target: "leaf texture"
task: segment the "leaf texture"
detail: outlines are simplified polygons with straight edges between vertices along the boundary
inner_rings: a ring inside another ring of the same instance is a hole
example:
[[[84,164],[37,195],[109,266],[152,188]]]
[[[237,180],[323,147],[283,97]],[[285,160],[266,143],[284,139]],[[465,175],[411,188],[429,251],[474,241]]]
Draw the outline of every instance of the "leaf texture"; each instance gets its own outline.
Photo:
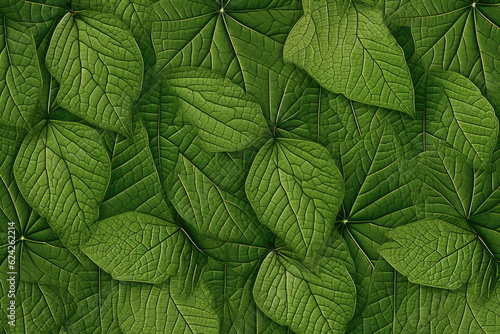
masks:
[[[435,71],[428,74],[419,88],[419,101],[422,105],[423,115],[419,117],[425,123],[422,127],[425,132],[424,136],[437,138],[445,141],[460,152],[476,165],[486,166],[489,162],[495,146],[498,135],[498,121],[493,108],[487,99],[483,97],[478,89],[467,79],[456,73]],[[427,143],[426,138],[423,143]]]
[[[343,332],[353,314],[355,301],[353,294],[355,287],[343,263],[331,258],[325,258],[318,272],[311,272],[306,268],[302,268],[278,254],[271,253],[264,261],[258,273],[253,292],[257,305],[278,323],[289,326],[296,333],[312,333],[317,332],[326,333]]]
[[[133,212],[128,212],[99,221],[91,227],[90,235],[82,247],[84,252],[98,265],[110,274],[115,280],[160,283],[177,274],[185,254],[191,249],[189,242],[181,231],[179,227],[174,224],[149,215]],[[125,239],[130,239],[125,243],[121,243]]]
[[[5,108],[0,115],[0,122],[6,125],[16,127],[27,130],[31,128],[37,111],[38,96],[40,92],[41,80],[41,74],[38,61],[36,54],[36,45],[30,30],[24,25],[14,22],[4,17],[0,17],[0,104]]]
[[[204,146],[207,150],[215,152],[236,151],[246,148],[254,143],[264,132],[266,124],[259,105],[238,86],[217,74],[203,69],[179,69],[166,72],[168,81],[178,98],[179,112],[184,120],[196,128]]]
[[[345,96],[356,101],[405,112],[414,115],[414,94],[410,73],[404,59],[403,52],[383,23],[382,15],[370,6],[354,2],[323,0],[321,1],[305,1],[304,6],[304,16],[297,22],[287,39],[284,51],[285,60],[290,61],[305,69],[311,76],[327,89]]]
[[[396,24],[410,25],[415,42],[415,51],[419,59],[423,61],[427,68],[457,72],[470,79],[483,93],[490,101],[498,113],[500,85],[497,79],[500,75],[499,69],[500,59],[498,51],[498,46],[500,39],[500,7],[496,1],[442,1],[438,3],[427,0],[412,0],[403,5],[390,17],[390,21]]]
[[[170,289],[169,283],[157,285],[134,283],[120,283],[118,294],[119,305],[118,310],[118,316],[120,327],[124,332],[142,332],[192,334],[219,334],[218,318],[206,297],[206,287],[201,285],[189,296],[180,296]]]
[[[295,255],[302,259],[328,244],[329,240],[329,231],[333,231],[333,225],[342,199],[344,187],[342,178],[333,160],[325,148],[318,144],[301,140],[285,139],[270,139],[261,149],[253,161],[245,187],[249,199],[260,220],[284,242],[284,247]],[[271,211],[268,205],[272,202]]]
[[[143,73],[143,63],[140,51],[131,33],[124,24],[112,15],[89,11],[73,15],[69,13],[62,18],[53,34],[46,58],[47,67],[53,75],[61,84],[57,98],[60,105],[64,108],[92,124],[103,128],[119,132],[126,135],[130,132],[131,124],[131,111],[132,105],[139,96]]]
[[[48,219],[51,226],[68,247],[79,247],[79,239],[77,235],[96,220],[98,216],[97,206],[104,196],[110,173],[110,160],[97,132],[88,126],[75,123],[56,121],[41,122],[37,127],[35,132],[27,135],[19,152],[14,165],[14,173],[21,192],[31,206],[42,216]]]
[[[258,260],[264,257],[272,246],[269,241],[272,237],[271,232],[261,225],[246,198],[230,192],[215,184],[188,160],[183,157],[178,162],[175,170],[167,185],[169,198],[179,213],[185,220],[197,241],[197,245],[207,253],[215,258],[228,263],[250,262]]]

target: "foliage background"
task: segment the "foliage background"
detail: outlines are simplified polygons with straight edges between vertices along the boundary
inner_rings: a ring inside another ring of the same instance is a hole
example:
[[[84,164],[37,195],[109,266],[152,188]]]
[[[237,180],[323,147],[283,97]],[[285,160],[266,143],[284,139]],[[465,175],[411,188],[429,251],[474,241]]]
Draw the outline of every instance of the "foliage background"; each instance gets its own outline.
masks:
[[[500,214],[498,116],[500,109],[500,7],[499,1],[361,0],[158,0],[4,0],[0,5],[0,205],[1,241],[0,246],[2,329],[7,333],[365,333],[500,333],[500,302],[498,267],[500,256]],[[16,273],[16,327],[8,325],[8,274],[13,255]],[[15,251],[8,247],[9,222],[16,226]]]

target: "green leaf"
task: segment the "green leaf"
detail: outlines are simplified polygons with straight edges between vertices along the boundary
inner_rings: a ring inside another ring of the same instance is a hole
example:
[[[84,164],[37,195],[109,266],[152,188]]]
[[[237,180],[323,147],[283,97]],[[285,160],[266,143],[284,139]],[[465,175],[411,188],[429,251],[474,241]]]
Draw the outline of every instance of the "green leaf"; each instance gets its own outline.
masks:
[[[390,123],[395,133],[399,133],[398,142],[404,144],[411,133],[410,129],[412,118],[406,114],[400,113],[395,113],[390,110],[361,103],[351,100],[340,94],[335,94],[324,90],[321,103],[321,109],[317,112],[319,116],[325,118],[323,122],[323,132],[327,134],[331,148],[335,152],[341,152],[341,148],[345,142],[356,140],[370,132],[383,128]]]
[[[409,333],[421,332],[428,333],[432,332],[439,333],[480,333],[493,334],[497,332],[500,328],[497,321],[500,315],[498,311],[500,304],[498,287],[491,295],[491,297],[478,299],[469,293],[464,291],[458,293],[445,290],[433,289],[428,287],[414,286],[410,286],[400,306],[396,306],[396,319],[394,332],[399,333],[411,332]],[[423,321],[418,321],[418,319],[426,319]]]
[[[474,232],[464,228],[439,219],[430,219],[412,223],[395,229],[387,234],[389,238],[395,240],[384,244],[380,250],[382,256],[412,283],[447,289],[456,289],[469,282],[476,262],[482,260],[481,243]]]
[[[253,292],[257,304],[270,318],[283,325],[289,326],[295,333],[300,334],[319,332],[323,333],[344,332],[349,321],[353,315],[355,302],[355,286],[344,264],[336,258],[326,258],[322,259],[318,272],[314,272],[290,259],[272,252],[263,262],[257,276]]]
[[[158,0],[73,0],[72,3],[74,10],[88,10],[97,11],[101,13],[107,13],[115,16],[125,23],[132,33],[140,48],[144,59],[145,67],[145,71],[156,62],[156,56],[153,47],[151,38],[152,20],[152,4]]]
[[[108,182],[110,170],[110,162],[106,151],[102,144],[98,133],[89,127],[80,124],[60,121],[47,121],[39,124],[34,131],[26,136],[14,164],[14,174],[20,190],[28,203],[43,217],[47,218],[51,226],[67,247],[79,247],[79,234],[98,218],[98,204],[103,199]]]
[[[156,15],[153,25],[152,37],[158,60],[156,72],[165,69],[194,66],[210,69],[232,80],[250,94],[256,97],[265,114],[269,108],[267,103],[275,98],[274,91],[269,89],[268,81],[282,66],[282,50],[287,35],[295,22],[302,15],[302,5],[300,0],[231,1],[189,1],[187,6],[185,0],[160,0],[154,7]]]
[[[115,280],[123,280],[156,283],[165,282],[169,277],[177,275],[184,259],[189,256],[191,245],[177,225],[146,214],[135,212],[128,212],[99,221],[90,228],[89,237],[82,246],[83,251],[98,265],[112,276]]]
[[[5,276],[12,272],[16,273],[16,279],[28,283],[49,285],[58,289],[70,290],[69,284],[79,269],[79,263],[76,257],[66,248],[62,244],[58,237],[50,228],[46,220],[42,218],[30,208],[22,196],[14,181],[13,177],[5,177],[0,174],[0,229],[1,233],[0,244],[0,263],[1,275]]]
[[[137,108],[144,119],[144,124],[150,139],[150,146],[162,183],[172,173],[179,157],[184,156],[201,170],[215,183],[229,191],[238,192],[246,176],[246,167],[252,158],[252,151],[237,153],[230,153],[222,152],[216,153],[205,150],[196,130],[190,125],[179,126],[174,122],[177,105],[175,95],[166,79],[162,78],[147,92],[139,102]],[[240,154],[244,158],[239,158]]]
[[[426,152],[416,157],[417,161],[415,168],[421,172],[417,175],[422,181],[425,187],[421,193],[425,197],[425,201],[419,205],[420,215],[425,218],[436,216],[441,216],[453,219],[457,218],[467,220],[479,237],[483,244],[496,259],[500,259],[500,231],[496,218],[500,209],[499,201],[500,191],[498,176],[498,165],[500,161],[500,151],[495,152],[493,163],[489,166],[489,170],[473,168],[460,153],[446,146],[434,142],[434,150]]]
[[[1,327],[5,333],[112,334],[139,333],[196,334],[294,334],[353,333],[359,334],[500,333],[500,189],[499,93],[500,0],[245,0],[0,0],[0,100],[5,109],[0,114],[0,279]],[[8,325],[9,284],[6,279],[11,269],[16,271],[16,328]]]
[[[0,124],[0,177],[5,180],[7,180],[3,182],[10,182],[14,179],[13,168],[12,168],[17,154],[24,138],[26,133],[19,132],[14,128],[4,126]]]
[[[39,289],[29,284],[49,286],[48,291],[59,291],[74,291],[70,283],[78,272],[80,264],[74,255],[64,247],[56,234],[50,228],[46,220],[42,218],[28,206],[15,182],[13,172],[14,159],[21,144],[20,138],[12,131],[3,129],[0,141],[2,164],[0,169],[0,275],[3,283],[13,272],[18,286],[18,296],[22,295],[28,299],[36,298],[40,289],[45,290],[44,286]],[[73,305],[69,299],[60,302],[64,304]],[[42,326],[36,320],[33,326]],[[2,291],[9,291],[7,288],[2,287]],[[17,301],[18,307],[21,301],[18,297]],[[49,314],[46,322],[51,322]],[[26,292],[19,289],[26,288]],[[23,328],[19,324],[18,329]]]
[[[258,270],[258,266],[255,266],[250,276],[242,276],[227,266],[212,261],[204,272],[203,278],[210,290],[215,311],[220,315],[220,321],[221,333],[236,334],[283,334],[288,333],[288,329],[269,319],[256,305],[252,294],[252,290]]]
[[[0,13],[12,20],[22,22],[29,26],[30,25],[36,23],[45,22],[58,19],[70,11],[71,4],[69,0],[5,0],[0,6]]]
[[[468,220],[473,228],[484,242],[488,245],[489,249],[496,259],[500,261],[500,224],[497,218],[500,214],[500,152],[498,150],[494,153],[492,164],[489,171],[479,170],[474,170],[474,194],[470,209],[470,217]]]
[[[493,108],[486,98],[482,96],[478,88],[471,82],[459,74],[447,71],[434,71],[428,73],[417,87],[418,97],[417,101],[422,108],[422,114],[417,115],[417,122],[422,124],[421,130],[424,135],[424,146],[431,137],[441,139],[463,154],[469,160],[478,166],[486,166],[489,162],[497,141],[498,133],[498,121]]]
[[[339,1],[324,0],[320,1],[305,1],[304,6],[304,16],[297,22],[287,39],[284,51],[285,60],[290,61],[305,69],[316,80],[327,89],[337,93],[341,93],[350,99],[364,103],[402,111],[414,116],[414,93],[410,73],[405,61],[403,52],[384,24],[382,15],[375,9],[367,5],[345,0]]]
[[[263,258],[272,246],[272,235],[258,220],[246,198],[228,191],[214,183],[197,167],[184,157],[180,157],[175,169],[167,183],[168,195],[173,204],[186,223],[198,246],[209,255],[226,262],[251,262]],[[219,244],[225,245],[219,251]]]
[[[346,138],[355,137],[351,140],[345,140],[339,143],[338,154],[345,181],[345,195],[337,221],[340,225],[339,231],[346,242],[350,252],[356,264],[356,271],[354,277],[357,287],[357,312],[361,311],[369,296],[368,290],[371,275],[379,255],[378,250],[381,244],[386,240],[385,233],[391,228],[417,219],[414,204],[415,181],[405,176],[408,171],[409,162],[404,159],[405,148],[392,126],[386,125],[390,119],[396,121],[399,117],[383,118],[387,110],[361,105],[355,102],[351,102],[350,111],[345,111],[348,117],[358,121],[353,124],[349,121],[350,128],[346,129]],[[337,98],[332,102],[339,106],[344,106],[346,98]],[[376,130],[369,131],[372,126]]]
[[[498,45],[500,41],[500,8],[497,1],[488,1],[446,0],[437,2],[430,0],[412,0],[400,7],[390,18],[391,23],[410,26],[415,41],[416,55],[425,63],[426,68],[446,70],[457,72],[470,79],[483,93],[490,101],[498,112],[500,104],[500,84],[498,80],[500,73],[500,55],[498,51]]]
[[[7,307],[2,307],[2,317],[1,324],[6,334],[41,333],[57,333],[67,319],[75,310],[75,305],[72,297],[63,290],[47,285],[32,283],[20,282],[16,285],[16,294],[15,317],[14,326],[8,324],[9,318],[7,318],[8,313],[7,306],[11,300],[5,292],[0,299],[0,303]],[[0,285],[1,291],[9,291],[9,283],[2,274]]]
[[[498,307],[500,303],[497,283],[487,280],[491,287],[485,289],[485,295],[479,297],[469,288],[461,288],[457,290],[438,289],[409,283],[402,275],[396,273],[384,260],[377,262],[371,284],[369,303],[364,312],[358,327],[351,333],[450,333],[495,333],[498,329]]]
[[[406,163],[403,159],[404,151],[403,145],[390,125],[379,128],[351,141],[345,141],[340,144],[340,158],[345,181],[345,193],[341,215],[343,219],[348,223],[380,221],[380,225],[390,227],[407,220],[413,215],[411,211],[413,203],[411,194],[413,189],[409,182],[401,176]]]
[[[302,259],[322,248],[328,243],[335,219],[341,203],[344,189],[342,177],[328,151],[320,145],[312,142],[290,139],[271,139],[262,148],[255,158],[247,178],[245,189],[251,204],[260,220],[282,240],[286,250]]]
[[[143,72],[143,64],[140,51],[131,33],[123,23],[112,15],[89,11],[76,14],[69,13],[62,18],[54,32],[46,58],[47,67],[52,74],[61,84],[57,100],[62,107],[94,125],[125,134],[129,133],[131,126],[131,111],[132,105],[139,96]]]
[[[37,105],[42,83],[41,75],[38,60],[36,54],[36,45],[30,30],[24,25],[9,20],[5,17],[0,16],[0,103],[4,108],[0,116],[0,123],[26,130],[30,129],[37,114]]]
[[[170,209],[163,198],[163,191],[158,173],[155,167],[154,162],[149,146],[149,141],[147,133],[140,121],[133,122],[133,138],[127,138],[119,134],[105,133],[104,136],[105,141],[109,143],[112,154],[111,161],[112,161],[110,181],[103,201],[99,207],[99,214],[101,219],[106,218],[129,211],[135,211],[151,215],[171,221],[173,220]]]
[[[209,303],[206,287],[200,284],[196,290],[189,296],[180,295],[166,283],[157,285],[134,283],[120,283],[118,291],[118,304],[117,311],[120,327],[124,333],[159,333],[169,334],[173,333],[186,334],[219,334],[219,318]]]
[[[77,291],[75,294],[76,312],[66,321],[64,326],[66,333],[70,334],[85,333],[95,334],[102,333],[113,333],[120,334],[124,333],[119,328],[117,320],[115,300],[116,294],[115,292],[118,285],[118,281],[113,280],[110,276],[100,269],[96,268],[80,272],[76,280]]]
[[[215,73],[204,69],[187,68],[183,69],[169,70],[165,76],[178,98],[178,107],[184,121],[192,125],[196,128],[204,146],[207,150],[215,152],[236,151],[244,149],[251,145],[265,134],[265,128],[267,124],[263,116],[259,105],[238,86],[230,81]]]
[[[180,126],[175,124],[174,119],[177,108],[176,99],[166,79],[162,79],[157,82],[139,102],[137,107],[144,119],[144,124],[150,139],[150,148],[162,182],[166,182],[169,175],[173,173],[178,160],[185,158],[195,165],[197,169],[202,170],[205,176],[220,187],[233,193],[242,193],[247,170],[254,155],[254,148],[240,152],[220,152],[216,153],[205,150],[195,129],[189,125]]]

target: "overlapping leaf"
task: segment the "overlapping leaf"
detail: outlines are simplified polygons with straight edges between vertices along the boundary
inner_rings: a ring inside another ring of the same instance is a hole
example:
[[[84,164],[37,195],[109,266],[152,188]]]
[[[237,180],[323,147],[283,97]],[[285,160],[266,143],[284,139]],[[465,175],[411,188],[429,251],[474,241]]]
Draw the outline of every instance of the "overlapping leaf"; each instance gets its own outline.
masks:
[[[418,57],[426,64],[427,68],[455,71],[469,78],[484,94],[491,101],[498,113],[500,90],[500,85],[498,81],[500,60],[498,45],[500,41],[500,7],[496,1],[472,1],[462,0],[458,1],[448,0],[436,2],[429,0],[412,0],[401,6],[390,18],[390,22],[411,26],[412,34],[415,40],[415,51]]]
[[[67,334],[88,333],[90,334],[107,333],[123,334],[118,325],[116,312],[115,291],[119,281],[114,280],[102,270],[98,268],[91,268],[80,271],[75,283],[76,287],[76,291],[74,299],[76,304],[76,311],[66,322],[63,329]]]
[[[208,301],[206,287],[201,285],[189,296],[181,296],[167,283],[156,285],[133,283],[120,283],[118,290],[118,319],[121,330],[126,333],[137,333],[141,332],[162,333],[196,334],[200,333],[209,334],[219,334],[219,318]]]
[[[325,148],[318,144],[301,140],[289,139],[270,139],[261,149],[254,160],[247,179],[245,188],[251,204],[261,221],[280,238],[286,250],[303,259],[329,244],[334,222],[342,200],[344,187],[342,177],[329,153]]]
[[[153,47],[151,38],[152,18],[152,4],[158,0],[73,0],[72,5],[74,10],[91,10],[111,14],[115,16],[128,26],[141,50],[145,64],[145,71],[156,62],[156,56]]]
[[[492,107],[487,99],[483,97],[477,87],[472,84],[469,80],[456,73],[445,71],[434,71],[428,73],[420,82],[417,87],[418,95],[418,102],[422,111],[417,116],[418,123],[423,123],[420,128],[423,133],[423,139],[424,145],[433,138],[441,139],[459,151],[476,165],[485,167],[489,162],[498,137],[498,120]]]
[[[265,114],[268,109],[268,101],[273,98],[273,91],[269,89],[268,80],[282,66],[282,51],[286,36],[302,13],[301,0],[229,1],[203,1],[161,0],[154,7],[157,17],[154,22],[152,36],[158,62],[156,70],[189,66],[208,68],[223,75],[242,87],[245,91],[257,97]]]
[[[0,118],[0,283],[2,292],[9,291],[9,270],[16,270],[16,328],[8,324],[7,307],[14,297],[2,294],[2,329],[7,333],[166,333],[170,334],[481,333],[500,333],[499,295],[500,215],[498,121],[499,9],[498,1],[362,0],[72,0],[4,0],[0,5],[0,102],[5,106]],[[15,233],[15,252],[4,236]]]
[[[3,170],[0,174],[0,229],[1,233],[0,246],[1,289],[4,293],[0,301],[6,308],[2,308],[2,327],[6,333],[12,333],[31,332],[39,330],[50,332],[58,330],[64,322],[75,310],[74,298],[67,292],[75,292],[69,285],[79,270],[79,262],[73,254],[63,246],[57,236],[49,227],[46,220],[42,218],[29,207],[21,195],[14,181],[11,169],[7,175]],[[3,164],[10,164],[10,169],[14,161],[7,151],[1,151],[7,156]],[[6,316],[13,313],[7,308],[13,299],[17,303],[13,306],[15,319]],[[8,324],[10,320],[15,320],[15,328]],[[16,297],[12,298],[14,292]]]
[[[198,246],[208,254],[233,266],[258,260],[264,257],[272,246],[272,234],[258,220],[246,198],[233,193],[215,184],[187,159],[181,156],[176,168],[167,183],[168,193],[170,199],[179,213],[185,220]]]
[[[111,160],[111,174],[109,184],[103,201],[99,207],[100,219],[107,218],[122,213],[130,211],[135,211],[151,215],[169,220],[173,219],[170,209],[165,202],[160,180],[149,146],[148,136],[140,121],[136,121],[133,125],[133,138],[127,138],[118,134],[106,133],[104,139],[112,153]]]
[[[363,314],[361,323],[352,333],[415,333],[422,332],[459,333],[463,332],[494,333],[499,329],[497,321],[499,301],[498,284],[486,279],[487,284],[482,287],[473,286],[456,290],[439,289],[409,283],[403,276],[398,274],[385,261],[380,261],[377,265],[374,272],[370,292],[370,300]],[[480,281],[484,276],[478,276]],[[478,290],[483,292],[478,295]]]
[[[308,268],[302,266],[294,261],[273,252],[264,260],[258,273],[253,291],[256,303],[272,319],[281,324],[289,327],[296,333],[301,334],[318,332],[325,333],[344,332],[348,323],[354,313],[355,295],[355,286],[344,263],[337,258],[327,257],[322,259],[318,272],[312,271]]]
[[[12,20],[23,22],[27,25],[55,20],[61,17],[70,10],[70,0],[35,0],[31,1],[23,0],[5,0],[0,6],[0,13]]]
[[[242,150],[255,143],[265,132],[266,122],[261,112],[261,108],[255,100],[249,96],[238,86],[217,74],[207,70],[190,68],[173,70],[166,72],[166,77],[177,97],[178,111],[184,121],[196,128],[203,145],[208,151],[219,152],[226,152]]]
[[[18,153],[14,166],[14,173],[21,192],[31,206],[43,217],[47,218],[51,226],[65,244],[69,247],[78,247],[80,241],[78,237],[85,227],[94,222],[98,216],[98,205],[104,196],[108,182],[110,170],[109,158],[97,132],[90,127],[76,123],[57,121],[46,121],[39,124],[34,132],[27,135]]]
[[[455,225],[439,219],[430,219],[412,223],[395,229],[387,234],[388,238],[395,240],[384,244],[380,250],[382,256],[394,267],[413,283],[448,289],[456,289],[469,282],[475,268],[480,266],[480,262],[484,260],[483,248],[480,241],[475,233],[462,227],[459,220]]]
[[[287,334],[291,332],[287,327],[282,326],[268,318],[256,305],[252,294],[252,290],[259,266],[255,266],[253,271],[250,276],[242,276],[227,266],[212,261],[204,272],[203,278],[211,292],[214,303],[215,310],[220,316],[220,324],[221,332],[231,334]]]
[[[99,221],[90,229],[90,235],[82,247],[83,251],[98,265],[118,280],[158,283],[165,282],[169,277],[177,275],[180,271],[179,267],[185,265],[190,256],[189,252],[194,251],[189,241],[177,225],[146,214],[134,212],[128,212]],[[128,239],[126,243],[120,241]]]
[[[61,84],[57,98],[60,105],[93,125],[125,134],[129,133],[131,126],[131,110],[133,102],[138,98],[143,75],[143,63],[140,51],[131,33],[123,23],[112,15],[89,11],[77,14],[69,13],[62,18],[54,32],[46,58],[47,67],[52,74]]]
[[[321,0],[323,1],[304,1],[304,16],[297,22],[287,39],[284,55],[286,60],[291,61],[303,68],[315,79],[326,88],[336,93],[341,93],[349,98],[360,102],[402,111],[414,115],[414,93],[410,74],[402,51],[383,22],[382,15],[375,9],[365,4],[348,1]]]
[[[41,74],[36,53],[36,48],[34,39],[29,29],[25,26],[10,20],[0,15],[0,103],[4,108],[0,116],[0,122],[6,125],[27,129],[31,127],[37,111],[41,82]]]

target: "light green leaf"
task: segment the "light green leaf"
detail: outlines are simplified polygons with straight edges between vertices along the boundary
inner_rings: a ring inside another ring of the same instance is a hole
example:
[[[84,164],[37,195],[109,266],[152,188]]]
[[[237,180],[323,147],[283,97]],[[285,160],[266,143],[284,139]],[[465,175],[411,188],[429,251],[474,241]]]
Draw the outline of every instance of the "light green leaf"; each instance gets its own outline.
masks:
[[[82,246],[82,250],[100,267],[110,274],[114,279],[154,283],[165,282],[169,277],[177,275],[184,259],[189,256],[188,252],[191,251],[191,245],[178,226],[174,224],[149,215],[136,212],[128,212],[99,221],[90,228],[89,236]]]
[[[320,145],[312,142],[290,139],[271,139],[262,148],[255,158],[248,175],[245,188],[248,197],[259,219],[283,241],[286,251],[302,259],[322,248],[328,243],[342,199],[344,188],[342,177],[328,151]]]
[[[493,108],[486,98],[482,96],[478,88],[471,82],[459,74],[447,71],[434,71],[428,73],[417,87],[418,97],[417,101],[422,108],[422,113],[417,115],[417,122],[422,123],[421,130],[424,134],[424,145],[429,142],[431,137],[441,139],[463,154],[469,160],[478,166],[486,166],[489,162],[497,141],[499,124]]]
[[[483,93],[493,105],[498,113],[500,105],[500,55],[498,48],[500,41],[500,7],[497,1],[490,1],[445,0],[437,2],[430,0],[412,0],[400,7],[389,19],[391,23],[411,26],[412,34],[415,40],[416,54],[425,64],[426,68],[455,71],[470,79]]]
[[[68,13],[59,23],[53,35],[46,58],[47,67],[52,74],[61,84],[57,99],[60,105],[90,123],[97,126],[126,134],[130,131],[131,123],[131,111],[132,105],[139,96],[143,72],[143,64],[140,51],[131,33],[123,23],[111,15],[88,11],[76,14]]]
[[[111,175],[109,184],[103,201],[99,207],[100,219],[106,218],[129,211],[135,211],[151,215],[171,221],[173,220],[170,209],[163,198],[163,191],[158,173],[155,167],[154,162],[149,146],[149,141],[147,133],[140,121],[133,122],[133,138],[127,138],[119,134],[105,133],[104,138],[109,145],[112,153]]]
[[[219,318],[209,303],[206,287],[201,283],[189,297],[180,295],[166,283],[157,285],[134,283],[120,283],[118,290],[118,302],[117,311],[120,327],[124,333],[193,334],[219,334]]]
[[[37,114],[37,105],[42,83],[41,74],[36,53],[36,45],[30,30],[24,25],[8,20],[6,17],[0,16],[0,104],[4,108],[0,114],[0,123],[11,126],[27,130],[30,129]]]
[[[185,219],[189,229],[198,246],[209,255],[226,262],[251,262],[263,258],[272,246],[272,235],[268,229],[261,225],[246,198],[225,190],[214,183],[197,167],[184,157],[180,157],[176,168],[167,182],[168,196],[180,215]],[[220,243],[224,245],[222,251],[216,246]]]
[[[185,68],[167,71],[166,76],[168,81],[178,98],[178,107],[184,121],[192,125],[196,128],[204,146],[207,150],[215,152],[234,151],[242,150],[253,144],[265,133],[266,122],[262,114],[260,106],[238,86],[234,84],[229,80],[211,71],[199,68]]]
[[[79,235],[83,230],[97,219],[98,213],[97,206],[104,196],[108,182],[110,170],[110,160],[97,132],[89,127],[80,124],[60,121],[46,121],[38,125],[33,132],[27,135],[20,149],[14,165],[14,174],[20,190],[28,203],[43,217],[47,218],[52,229],[56,232],[67,247],[79,247]]]
[[[246,176],[246,167],[253,157],[251,149],[240,153],[236,152],[230,153],[222,152],[216,153],[205,150],[195,129],[189,125],[179,126],[174,124],[175,113],[178,109],[175,96],[167,80],[162,78],[147,92],[139,102],[137,108],[144,119],[144,125],[148,133],[152,153],[162,182],[172,173],[179,157],[183,156],[193,163],[198,169],[203,170],[206,176],[221,187],[232,192],[239,192]]]
[[[380,254],[412,283],[447,289],[456,289],[467,283],[471,278],[475,263],[482,260],[482,255],[481,243],[474,232],[459,225],[455,225],[439,219],[428,219],[399,227],[387,234],[389,238],[395,240],[384,244],[380,250]]]
[[[304,1],[304,15],[296,24],[288,37],[284,51],[284,58],[305,69],[316,80],[327,89],[337,93],[341,93],[350,99],[369,104],[414,114],[414,94],[410,73],[406,64],[403,52],[384,24],[381,13],[368,5],[344,0],[332,0],[312,1]]]
[[[151,38],[152,18],[152,4],[158,0],[73,0],[72,3],[74,10],[91,10],[114,15],[127,25],[141,49],[145,64],[145,71],[154,64],[156,57],[153,47]]]
[[[321,261],[318,272],[312,271],[308,268],[290,259],[275,253],[271,253],[262,264],[257,276],[253,292],[256,303],[270,318],[281,324],[290,327],[296,334],[319,333],[343,333],[349,321],[353,315],[355,302],[355,286],[344,264],[336,258],[326,257]]]

